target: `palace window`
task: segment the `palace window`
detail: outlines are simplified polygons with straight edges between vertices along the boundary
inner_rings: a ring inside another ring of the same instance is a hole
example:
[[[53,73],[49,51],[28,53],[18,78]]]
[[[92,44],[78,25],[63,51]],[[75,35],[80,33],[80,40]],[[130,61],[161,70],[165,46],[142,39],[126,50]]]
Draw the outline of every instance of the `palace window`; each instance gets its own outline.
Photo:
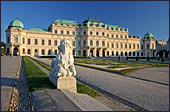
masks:
[[[44,49],[42,49],[41,54],[44,55],[45,55],[45,53]]]
[[[93,46],[93,41],[91,39],[90,44],[90,46]]]
[[[112,51],[112,56],[114,56],[114,51]]]
[[[133,48],[135,49],[135,44],[133,44]]]
[[[86,47],[86,41],[84,39],[83,43],[83,47]]]
[[[118,43],[116,44],[116,48],[119,48]]]
[[[56,39],[54,44],[55,44],[56,47],[57,45],[57,41]]]
[[[55,30],[55,34],[57,34],[57,30]]]
[[[84,35],[86,35],[86,32],[84,30]]]
[[[99,42],[97,40],[96,42],[96,46],[99,46]]]
[[[125,56],[127,56],[127,52],[125,52]]]
[[[131,44],[129,44],[129,49],[131,49]]]
[[[103,31],[102,35],[104,36],[105,34]]]
[[[57,50],[55,50],[55,55],[57,55]]]
[[[121,42],[121,48],[123,48],[123,44]]]
[[[139,49],[139,43],[137,46],[137,49]]]
[[[109,49],[109,43],[108,41],[107,46]]]
[[[112,43],[112,48],[114,48],[114,43]]]
[[[51,55],[51,50],[48,50],[48,55]]]
[[[135,56],[135,52],[133,52],[133,56]]]
[[[63,34],[63,31],[61,31],[61,34]]]
[[[125,44],[125,48],[127,48],[127,44]]]
[[[69,35],[69,31],[67,31],[67,35]]]
[[[25,44],[25,38],[23,38],[23,44]]]
[[[32,44],[31,43],[31,39],[28,39],[28,45]]]
[[[143,45],[141,45],[141,49],[143,49]]]
[[[35,45],[38,45],[38,39],[35,39]]]
[[[109,34],[107,34],[107,37],[109,37]]]
[[[99,35],[98,31],[97,33],[96,31],[96,35]]]
[[[154,43],[152,43],[152,49],[154,49]]]
[[[131,52],[129,52],[129,56],[131,56]]]
[[[121,38],[123,38],[123,35],[121,35]]]
[[[45,45],[45,41],[46,40],[42,39],[42,45]]]
[[[28,54],[31,54],[31,50],[29,48],[27,51]]]
[[[118,56],[118,50],[116,53],[116,56]]]
[[[25,48],[23,48],[23,54],[25,54]]]
[[[73,55],[75,55],[75,50],[73,50]]]
[[[123,56],[123,52],[121,52],[121,56]]]
[[[139,56],[139,52],[137,52],[137,56]]]
[[[143,56],[143,52],[141,52],[141,56]]]
[[[79,39],[78,43],[78,47],[81,47],[81,41]]]
[[[75,46],[75,41],[74,42],[73,40],[72,45]]]
[[[38,55],[38,50],[36,49],[35,48],[34,55]]]
[[[103,40],[102,42],[102,46],[105,46],[105,42]]]
[[[109,56],[109,51],[107,51],[107,56]]]
[[[18,37],[15,37],[14,40],[15,43],[18,43]]]
[[[147,46],[147,49],[149,49],[149,43]]]
[[[10,37],[7,37],[7,43],[10,43]]]
[[[91,35],[94,33],[91,31],[90,34]]]
[[[73,35],[75,35],[75,32],[73,32]]]
[[[118,35],[116,35],[116,38],[118,38]]]
[[[78,50],[78,55],[81,56],[81,50]]]
[[[51,40],[48,40],[48,45],[51,45]]]
[[[112,33],[112,38],[114,38],[114,35]]]
[[[127,36],[124,37],[127,38]]]

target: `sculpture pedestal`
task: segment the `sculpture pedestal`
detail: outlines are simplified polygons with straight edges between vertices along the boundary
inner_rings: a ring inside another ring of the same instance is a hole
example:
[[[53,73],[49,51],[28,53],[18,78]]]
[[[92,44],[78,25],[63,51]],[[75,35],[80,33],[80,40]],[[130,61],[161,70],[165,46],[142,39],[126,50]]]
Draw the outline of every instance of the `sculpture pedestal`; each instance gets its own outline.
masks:
[[[77,90],[76,83],[76,78],[74,77],[57,77],[57,76],[50,73],[49,75],[49,79],[57,88],[58,89],[64,89],[68,90],[72,92],[75,92],[76,94]]]

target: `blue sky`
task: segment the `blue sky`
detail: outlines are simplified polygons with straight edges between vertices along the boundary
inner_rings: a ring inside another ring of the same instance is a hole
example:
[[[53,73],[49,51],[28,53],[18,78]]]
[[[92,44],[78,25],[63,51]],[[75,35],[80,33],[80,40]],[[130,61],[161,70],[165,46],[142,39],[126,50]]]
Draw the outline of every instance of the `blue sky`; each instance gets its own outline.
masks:
[[[1,41],[5,41],[5,30],[8,26],[10,22],[18,17],[18,19],[23,23],[26,30],[33,28],[42,28],[47,29],[50,24],[57,19],[61,19],[74,20],[78,21],[80,23],[82,22],[90,16],[92,18],[98,17],[96,18],[106,24],[117,25],[129,29],[129,35],[139,36],[143,37],[146,32],[150,31],[154,35],[156,39],[162,40],[166,42],[169,37],[169,1],[2,1],[1,4]]]

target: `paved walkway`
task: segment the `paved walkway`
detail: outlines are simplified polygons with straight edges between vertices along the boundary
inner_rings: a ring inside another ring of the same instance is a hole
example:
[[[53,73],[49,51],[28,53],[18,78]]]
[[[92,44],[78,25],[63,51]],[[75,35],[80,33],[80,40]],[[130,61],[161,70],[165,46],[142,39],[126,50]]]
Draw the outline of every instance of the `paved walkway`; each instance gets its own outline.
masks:
[[[14,85],[15,78],[18,71],[19,64],[21,59],[21,57],[18,57],[18,58],[14,56],[14,58],[12,55],[11,59],[9,56],[1,56],[1,110],[3,111],[7,111],[9,106],[10,101],[12,92],[12,88]]]

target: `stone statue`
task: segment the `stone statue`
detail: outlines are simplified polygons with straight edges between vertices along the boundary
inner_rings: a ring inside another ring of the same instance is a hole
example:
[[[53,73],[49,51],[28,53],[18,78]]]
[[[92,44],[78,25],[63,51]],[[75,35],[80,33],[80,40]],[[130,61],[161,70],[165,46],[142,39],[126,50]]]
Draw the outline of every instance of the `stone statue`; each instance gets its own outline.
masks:
[[[59,52],[53,60],[52,59],[51,66],[51,73],[49,74],[49,78],[52,83],[57,86],[57,89],[66,89],[72,92],[77,92],[76,82],[76,78],[73,76],[76,76],[76,71],[74,65],[74,59],[72,53],[72,46],[70,44],[69,40],[64,39],[64,41],[63,39],[58,47]]]
[[[72,53],[72,46],[71,46],[69,41],[65,39],[64,40],[63,39],[58,47],[59,52],[56,57],[52,60],[51,66],[51,70],[52,74],[63,77],[67,77],[76,76],[76,71],[74,65],[74,59]]]

